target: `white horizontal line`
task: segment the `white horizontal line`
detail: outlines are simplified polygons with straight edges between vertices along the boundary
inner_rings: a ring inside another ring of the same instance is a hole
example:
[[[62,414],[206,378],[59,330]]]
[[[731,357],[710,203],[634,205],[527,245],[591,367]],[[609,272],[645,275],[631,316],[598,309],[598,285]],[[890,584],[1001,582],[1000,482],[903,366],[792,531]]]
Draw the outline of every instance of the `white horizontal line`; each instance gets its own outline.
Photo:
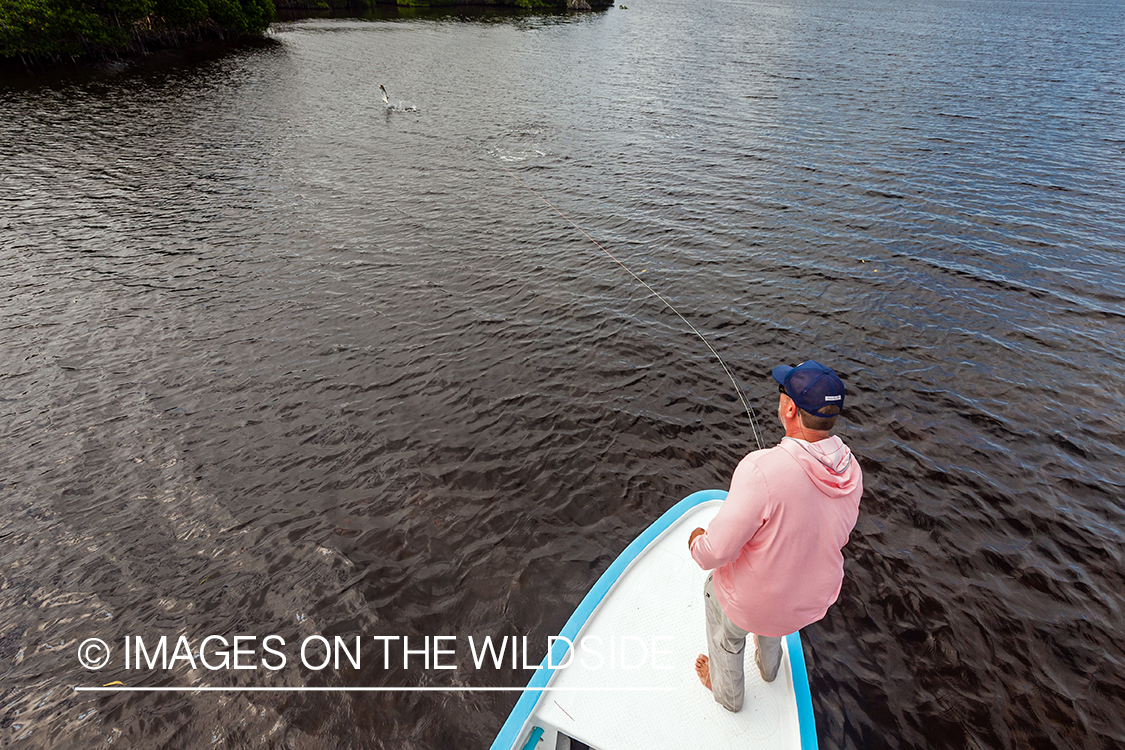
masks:
[[[141,687],[114,686],[112,687],[74,687],[74,691],[87,692],[526,692],[628,692],[675,691],[675,687],[602,687],[576,688],[526,687],[521,688],[497,687],[305,687]]]

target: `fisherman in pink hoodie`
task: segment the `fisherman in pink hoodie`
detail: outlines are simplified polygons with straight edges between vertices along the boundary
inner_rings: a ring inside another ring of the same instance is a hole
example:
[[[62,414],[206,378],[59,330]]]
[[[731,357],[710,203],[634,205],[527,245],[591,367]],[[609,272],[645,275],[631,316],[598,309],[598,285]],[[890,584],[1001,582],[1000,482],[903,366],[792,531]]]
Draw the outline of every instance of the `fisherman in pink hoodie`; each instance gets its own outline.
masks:
[[[772,373],[780,385],[778,415],[786,435],[776,447],[752,452],[736,466],[727,498],[706,530],[697,527],[687,540],[693,558],[704,569],[712,570],[704,587],[708,636],[708,655],[696,659],[696,674],[721,705],[733,712],[740,711],[744,697],[744,652],[746,635],[754,634],[758,669],[767,683],[775,678],[782,658],[781,638],[821,619],[839,594],[843,577],[842,550],[857,519],[862,487],[861,469],[846,445],[838,437],[829,435],[844,404],[845,388],[833,370],[811,359],[795,367],[777,366]]]

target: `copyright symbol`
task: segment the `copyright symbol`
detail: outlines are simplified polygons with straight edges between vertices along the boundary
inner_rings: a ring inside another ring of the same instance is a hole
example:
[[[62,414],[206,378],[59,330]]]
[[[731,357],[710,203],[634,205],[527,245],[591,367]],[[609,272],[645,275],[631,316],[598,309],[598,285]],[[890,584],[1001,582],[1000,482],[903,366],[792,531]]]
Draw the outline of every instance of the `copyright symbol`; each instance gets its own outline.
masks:
[[[82,642],[78,649],[78,659],[81,665],[86,668],[92,670],[99,670],[107,664],[110,658],[110,653],[108,645],[100,639],[96,638],[89,638]]]

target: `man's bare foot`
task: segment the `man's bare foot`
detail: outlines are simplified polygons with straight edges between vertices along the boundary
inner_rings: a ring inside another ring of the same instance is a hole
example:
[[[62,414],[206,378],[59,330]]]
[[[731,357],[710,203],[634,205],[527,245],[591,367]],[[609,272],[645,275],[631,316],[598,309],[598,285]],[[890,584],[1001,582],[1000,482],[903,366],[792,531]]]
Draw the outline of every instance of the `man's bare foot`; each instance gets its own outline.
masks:
[[[710,691],[711,689],[711,683],[709,671],[709,660],[707,656],[700,654],[697,658],[695,664],[695,670],[702,684]]]

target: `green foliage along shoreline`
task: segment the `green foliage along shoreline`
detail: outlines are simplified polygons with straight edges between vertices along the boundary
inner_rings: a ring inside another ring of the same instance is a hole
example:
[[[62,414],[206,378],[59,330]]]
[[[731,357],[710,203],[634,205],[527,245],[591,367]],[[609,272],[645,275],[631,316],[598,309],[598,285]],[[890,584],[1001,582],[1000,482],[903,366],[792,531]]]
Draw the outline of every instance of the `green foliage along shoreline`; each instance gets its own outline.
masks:
[[[0,61],[21,60],[27,67],[79,58],[102,59],[134,54],[201,41],[224,41],[263,33],[274,17],[274,0],[0,0]]]
[[[232,41],[261,35],[275,17],[275,7],[288,11],[327,9],[370,9],[377,4],[406,9],[458,6],[485,6],[562,11],[604,9],[612,5],[614,0],[275,0],[198,0],[0,0],[0,66],[21,65],[30,70],[46,65],[85,60],[104,60],[144,55],[156,50],[185,47],[199,43]]]

